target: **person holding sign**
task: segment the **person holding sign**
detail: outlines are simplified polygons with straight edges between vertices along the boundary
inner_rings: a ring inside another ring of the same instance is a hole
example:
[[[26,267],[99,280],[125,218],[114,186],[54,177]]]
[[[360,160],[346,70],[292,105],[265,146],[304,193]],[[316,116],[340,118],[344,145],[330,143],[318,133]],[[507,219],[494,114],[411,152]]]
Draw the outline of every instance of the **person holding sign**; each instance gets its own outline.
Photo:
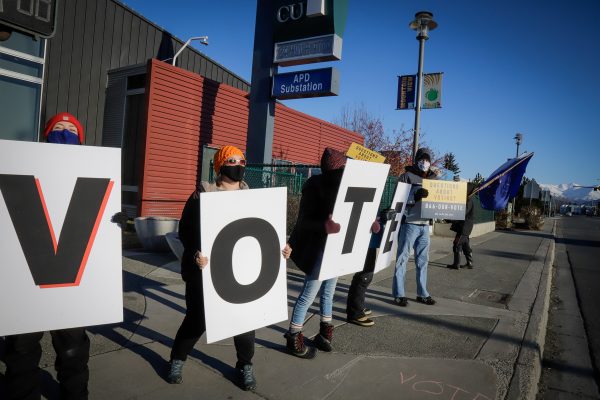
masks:
[[[84,327],[50,331],[52,344],[56,352],[56,358],[55,367],[60,387],[60,396],[64,399],[88,399],[89,362],[90,341]],[[34,332],[7,336],[5,342],[6,383],[8,399],[41,399],[39,362],[42,352],[40,342],[44,332]],[[84,133],[82,125],[73,115],[63,112],[52,117],[48,122],[43,132],[48,143],[83,145]]]
[[[421,147],[417,152],[415,158],[416,165],[406,166],[406,172],[399,176],[399,182],[410,183],[412,186],[399,234],[398,241],[398,251],[392,290],[395,304],[404,307],[408,305],[404,287],[405,274],[411,248],[414,248],[416,270],[417,292],[417,301],[427,305],[434,305],[435,301],[429,294],[426,287],[427,280],[428,255],[430,243],[429,230],[430,220],[421,218],[420,213],[420,201],[428,196],[428,191],[421,187],[422,179],[437,179],[437,175],[430,169],[431,159],[429,150]]]
[[[288,349],[292,355],[303,358],[314,358],[316,353],[314,348],[309,348],[304,342],[302,331],[308,309],[320,291],[320,310],[321,316],[320,331],[315,339],[315,343],[319,349],[328,352],[332,350],[331,344],[333,335],[332,312],[333,299],[338,278],[333,278],[322,281],[318,281],[318,275],[324,251],[327,235],[338,233],[341,225],[333,221],[331,217],[344,170],[346,162],[346,156],[341,152],[331,148],[325,148],[321,158],[321,166],[322,174],[310,177],[304,185],[296,224],[290,236],[289,242],[293,249],[292,259],[295,263],[306,275],[302,291],[295,303],[288,332],[285,335]]]
[[[200,248],[200,201],[202,192],[213,192],[250,189],[248,185],[243,181],[246,161],[243,152],[234,146],[224,146],[214,156],[214,167],[217,177],[215,183],[202,182],[198,189],[190,196],[185,205],[179,225],[179,236],[184,248],[181,264],[182,279],[186,282],[186,315],[178,331],[171,351],[170,370],[168,377],[169,382],[175,384],[183,383],[183,365],[192,349],[206,329],[205,320],[202,269],[208,265],[208,258],[203,255]],[[236,367],[243,390],[252,390],[256,388],[256,380],[253,373],[252,362],[255,346],[255,331],[250,331],[233,337],[237,355]],[[291,251],[291,247],[287,246],[281,251],[285,259],[289,258]]]
[[[471,233],[473,228],[474,206],[472,196],[471,196],[477,186],[471,182],[467,182],[467,197],[465,215],[465,219],[461,220],[453,221],[451,225],[450,230],[456,233],[453,243],[453,252],[454,258],[452,264],[447,265],[448,268],[453,269],[465,268],[472,269],[473,267],[472,250],[469,243],[469,236]],[[466,264],[460,266],[460,252],[461,248],[466,259]]]

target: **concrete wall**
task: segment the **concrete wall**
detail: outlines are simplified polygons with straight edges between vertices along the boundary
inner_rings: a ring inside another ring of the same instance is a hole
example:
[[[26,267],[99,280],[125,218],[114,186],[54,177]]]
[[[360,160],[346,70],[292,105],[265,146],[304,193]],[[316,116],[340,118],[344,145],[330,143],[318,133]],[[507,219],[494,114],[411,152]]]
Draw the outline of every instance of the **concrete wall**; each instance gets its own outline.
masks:
[[[494,220],[489,222],[481,223],[474,225],[473,230],[470,236],[471,238],[479,236],[491,232],[495,231],[495,224]],[[451,223],[434,223],[434,235],[446,237],[454,237],[456,233],[450,230]]]

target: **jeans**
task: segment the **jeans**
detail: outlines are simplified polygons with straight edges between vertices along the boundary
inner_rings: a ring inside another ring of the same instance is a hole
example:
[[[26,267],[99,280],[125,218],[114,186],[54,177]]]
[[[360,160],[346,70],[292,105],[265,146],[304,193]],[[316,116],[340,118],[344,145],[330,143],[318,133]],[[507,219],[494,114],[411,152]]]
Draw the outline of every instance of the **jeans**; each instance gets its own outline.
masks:
[[[332,314],[333,299],[337,281],[337,277],[322,281],[317,280],[319,269],[315,268],[312,273],[305,278],[302,291],[297,300],[293,310],[291,324],[297,326],[303,326],[308,309],[314,301],[321,288],[320,305],[320,313],[322,317],[331,318]]]
[[[414,246],[416,270],[417,296],[422,297],[429,297],[426,287],[427,279],[428,255],[430,242],[429,231],[429,226],[405,223],[401,225],[398,241],[398,251],[392,290],[393,297],[405,297],[404,283],[407,263],[409,258],[410,248]]]

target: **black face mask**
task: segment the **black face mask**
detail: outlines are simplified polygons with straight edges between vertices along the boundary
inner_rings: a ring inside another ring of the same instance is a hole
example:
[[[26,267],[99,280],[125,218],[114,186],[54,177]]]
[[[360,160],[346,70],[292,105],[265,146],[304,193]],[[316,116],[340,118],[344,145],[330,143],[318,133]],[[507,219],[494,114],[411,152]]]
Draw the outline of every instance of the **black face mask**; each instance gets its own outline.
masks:
[[[242,181],[243,177],[244,177],[245,167],[240,165],[235,165],[233,166],[222,166],[220,169],[220,174],[227,177],[232,180],[236,182],[238,182]]]

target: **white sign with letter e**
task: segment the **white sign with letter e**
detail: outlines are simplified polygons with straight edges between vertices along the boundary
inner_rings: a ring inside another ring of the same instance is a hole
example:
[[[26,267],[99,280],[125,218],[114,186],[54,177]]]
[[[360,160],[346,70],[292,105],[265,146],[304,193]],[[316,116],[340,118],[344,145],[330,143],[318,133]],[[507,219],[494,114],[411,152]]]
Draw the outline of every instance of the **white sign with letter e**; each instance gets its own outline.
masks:
[[[112,216],[121,210],[121,149],[0,140],[0,250],[0,336],[120,322],[123,318],[121,228],[111,221]]]
[[[203,287],[207,342],[211,343],[275,323],[287,320],[287,297],[286,264],[281,252],[286,242],[286,232],[287,188],[274,188],[200,193],[201,232],[202,252],[209,260],[208,264],[203,270]]]
[[[372,223],[376,220],[378,209],[387,178],[390,165],[349,159],[346,164],[340,185],[333,212],[333,220],[341,225],[340,232],[327,236],[323,257],[318,279],[324,280],[363,270],[367,251],[370,240]]]
[[[397,241],[402,219],[410,191],[411,185],[406,183],[398,182],[394,196],[390,207],[396,210],[396,214],[395,218],[386,222],[374,270],[374,274],[388,267],[395,255],[393,250],[397,248]]]

